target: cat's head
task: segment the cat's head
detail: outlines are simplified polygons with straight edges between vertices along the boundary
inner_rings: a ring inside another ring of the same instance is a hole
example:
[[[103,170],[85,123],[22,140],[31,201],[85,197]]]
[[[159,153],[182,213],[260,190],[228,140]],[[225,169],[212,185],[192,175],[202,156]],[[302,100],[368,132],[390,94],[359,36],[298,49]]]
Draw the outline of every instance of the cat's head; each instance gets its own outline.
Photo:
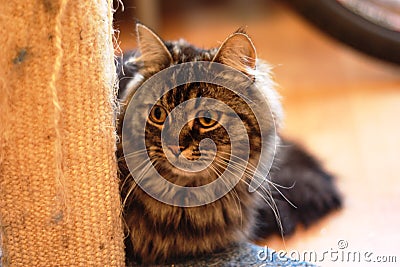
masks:
[[[223,86],[207,82],[190,82],[171,87],[176,77],[167,77],[157,82],[155,91],[166,92],[156,101],[144,98],[134,106],[135,116],[130,117],[126,132],[133,139],[128,141],[135,145],[145,139],[143,151],[133,151],[126,156],[127,162],[132,159],[131,170],[132,174],[161,195],[166,188],[160,188],[160,184],[148,174],[148,170],[151,164],[162,177],[176,185],[187,187],[197,187],[206,185],[218,179],[225,171],[224,184],[228,185],[239,179],[241,181],[234,187],[241,197],[248,197],[248,187],[259,163],[262,151],[268,154],[269,158],[273,157],[273,147],[276,143],[276,120],[280,118],[281,112],[277,95],[273,89],[268,67],[258,62],[254,46],[248,35],[241,29],[230,35],[218,48],[208,49],[200,49],[182,40],[170,42],[164,41],[150,29],[141,24],[137,24],[138,53],[128,59],[127,65],[139,70],[129,85],[124,101],[127,103],[134,97],[141,85],[153,75],[172,66],[176,66],[182,63],[209,62],[217,63],[236,71],[236,76],[245,76],[247,90],[254,90],[269,100],[264,109],[265,113],[257,117],[247,98]],[[187,104],[184,112],[174,114],[173,111],[183,104]],[[235,82],[235,71],[224,78]],[[147,156],[150,161],[150,165],[139,165]],[[203,99],[215,99],[215,102],[204,102]],[[192,193],[191,198],[201,198],[203,197]],[[261,129],[260,120],[264,121],[264,128]],[[236,155],[231,152],[234,144]],[[229,163],[233,164],[231,169],[227,169]],[[179,190],[175,189],[174,194],[179,194]],[[202,141],[212,139],[211,143]],[[145,123],[144,132],[141,124]],[[193,68],[199,67],[193,63]],[[269,147],[262,147],[265,143]],[[139,169],[132,170],[132,166]]]

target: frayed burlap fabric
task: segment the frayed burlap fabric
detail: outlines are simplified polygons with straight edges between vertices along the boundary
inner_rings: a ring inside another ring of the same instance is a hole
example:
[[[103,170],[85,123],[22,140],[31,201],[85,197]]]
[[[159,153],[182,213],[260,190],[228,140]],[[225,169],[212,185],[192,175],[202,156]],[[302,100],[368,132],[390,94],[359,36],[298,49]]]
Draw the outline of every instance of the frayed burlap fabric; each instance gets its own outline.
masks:
[[[11,0],[0,2],[0,42],[1,46],[0,67],[0,230],[2,238],[3,266],[122,266],[124,261],[122,224],[120,218],[120,203],[115,158],[115,138],[113,120],[113,97],[114,73],[112,37],[112,0],[98,0],[85,1],[75,0],[40,0],[30,1]]]

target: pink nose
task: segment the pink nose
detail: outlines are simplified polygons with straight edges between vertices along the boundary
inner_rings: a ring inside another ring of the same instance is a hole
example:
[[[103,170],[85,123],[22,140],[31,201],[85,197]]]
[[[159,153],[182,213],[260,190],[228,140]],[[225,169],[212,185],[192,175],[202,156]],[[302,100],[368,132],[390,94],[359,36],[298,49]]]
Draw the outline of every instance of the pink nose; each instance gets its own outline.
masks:
[[[172,152],[175,156],[177,156],[181,153],[181,149],[180,146],[172,145],[168,145],[168,147]]]

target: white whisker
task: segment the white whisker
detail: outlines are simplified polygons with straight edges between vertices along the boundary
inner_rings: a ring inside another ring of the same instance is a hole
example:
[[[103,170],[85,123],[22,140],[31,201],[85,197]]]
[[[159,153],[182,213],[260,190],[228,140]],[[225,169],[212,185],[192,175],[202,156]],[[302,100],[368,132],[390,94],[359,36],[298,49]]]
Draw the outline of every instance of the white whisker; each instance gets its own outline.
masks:
[[[136,166],[133,170],[129,170],[129,174],[124,178],[124,180],[121,185],[121,188],[125,188],[124,187],[126,183],[129,179],[131,176],[132,178],[132,173],[136,171],[138,169],[143,166],[144,163],[146,163],[146,161],[141,162],[137,167]]]
[[[125,159],[133,157],[138,155],[147,153],[148,150],[147,149],[144,149],[136,151],[126,154],[125,154],[119,158],[118,157],[118,161],[121,161]]]
[[[229,193],[232,194],[235,200],[234,202],[237,210],[239,212],[240,216],[240,221],[241,227],[243,224],[243,215],[242,211],[240,198],[238,194],[235,189],[234,187]],[[217,175],[218,177],[222,178],[222,173],[216,168],[211,164],[210,167],[210,169],[214,171]],[[226,182],[224,178],[223,181],[229,189],[229,185]],[[237,202],[236,200],[237,198]]]
[[[291,189],[294,187],[295,183],[291,186],[289,186],[289,187],[278,184],[274,182],[270,179],[268,179],[263,175],[256,170],[256,169],[251,163],[244,160],[239,157],[235,157],[246,163],[248,166],[241,165],[235,161],[231,161],[229,162],[234,163],[243,168],[246,173],[250,175],[250,178],[254,177],[259,178],[264,181],[266,182],[274,188],[289,204],[295,208],[297,208],[297,206],[288,199],[278,188],[285,189]],[[218,157],[222,158],[224,160],[229,160],[219,155]],[[254,170],[252,169],[250,168],[254,168]]]
[[[270,191],[265,189],[264,186],[261,186],[262,190],[267,194],[269,199],[268,199],[262,194],[258,191],[255,191],[268,205],[272,210],[276,219],[279,228],[282,236],[283,238],[283,229],[280,216],[279,211],[275,202],[275,201],[272,196]],[[249,186],[250,184],[246,181],[240,177],[240,181],[244,183]],[[230,173],[238,178],[239,178],[236,173],[234,173],[228,169],[224,169],[230,172]],[[234,164],[238,164],[237,166],[235,167],[239,166],[243,168],[243,166],[235,162],[229,162],[233,165]],[[218,161],[217,157],[215,163],[216,164],[221,167],[222,167]],[[239,171],[241,170],[240,168]]]
[[[134,180],[127,193],[124,200],[123,201],[123,206],[125,206],[128,199],[130,195],[134,192],[135,188],[137,188],[138,184],[144,177],[153,165],[152,162],[146,162],[146,163],[142,170]]]

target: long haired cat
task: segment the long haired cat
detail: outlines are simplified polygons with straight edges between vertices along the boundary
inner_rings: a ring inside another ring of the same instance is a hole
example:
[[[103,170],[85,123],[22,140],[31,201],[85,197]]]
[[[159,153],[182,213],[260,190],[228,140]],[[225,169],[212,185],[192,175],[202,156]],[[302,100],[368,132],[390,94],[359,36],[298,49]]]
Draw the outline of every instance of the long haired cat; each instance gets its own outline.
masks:
[[[240,29],[228,37],[218,48],[208,49],[198,48],[182,40],[169,42],[163,40],[151,30],[142,24],[137,24],[136,28],[138,45],[138,50],[125,54],[123,63],[119,66],[120,90],[118,95],[122,109],[118,119],[118,133],[120,137],[117,154],[120,172],[122,199],[124,203],[124,216],[128,236],[126,240],[127,262],[136,262],[146,264],[171,262],[183,257],[194,256],[219,250],[233,243],[245,240],[255,241],[260,240],[273,233],[287,235],[292,233],[298,224],[308,225],[327,213],[340,206],[340,198],[332,182],[332,177],[321,168],[318,162],[296,145],[280,138],[275,131],[269,130],[267,137],[279,141],[271,172],[262,174],[256,173],[255,168],[262,149],[260,143],[261,130],[256,118],[243,98],[226,88],[209,83],[191,83],[180,85],[167,92],[142,115],[146,125],[144,135],[146,150],[134,152],[149,155],[152,164],[165,179],[181,186],[190,187],[205,185],[217,179],[226,168],[231,156],[231,143],[226,130],[221,123],[230,119],[228,114],[199,105],[193,107],[193,111],[200,116],[188,121],[179,134],[179,145],[162,147],[161,132],[167,125],[166,118],[176,107],[185,101],[197,98],[212,98],[222,101],[231,107],[240,118],[249,136],[249,157],[247,162],[236,163],[238,169],[242,169],[244,173],[240,180],[229,193],[211,203],[195,207],[182,207],[166,204],[157,200],[142,190],[134,178],[144,177],[149,166],[139,166],[130,173],[126,160],[129,155],[124,155],[122,145],[125,141],[122,135],[126,107],[141,85],[158,72],[181,63],[205,61],[218,63],[234,69],[247,76],[268,99],[275,126],[279,127],[282,116],[280,101],[270,77],[268,65],[257,58],[253,43],[244,30]],[[204,170],[197,172],[186,172],[173,166],[167,159],[167,155],[173,158],[183,157],[194,162],[202,155],[207,156],[207,148],[200,152],[199,145],[204,138],[209,138],[214,141],[217,151],[212,163]],[[249,192],[249,185],[253,176],[264,175],[266,179],[255,192]],[[151,177],[147,177],[147,183],[157,185]],[[133,128],[127,130],[137,135],[137,129]],[[174,121],[168,123],[168,127],[174,127]],[[234,179],[233,174],[225,179]]]

